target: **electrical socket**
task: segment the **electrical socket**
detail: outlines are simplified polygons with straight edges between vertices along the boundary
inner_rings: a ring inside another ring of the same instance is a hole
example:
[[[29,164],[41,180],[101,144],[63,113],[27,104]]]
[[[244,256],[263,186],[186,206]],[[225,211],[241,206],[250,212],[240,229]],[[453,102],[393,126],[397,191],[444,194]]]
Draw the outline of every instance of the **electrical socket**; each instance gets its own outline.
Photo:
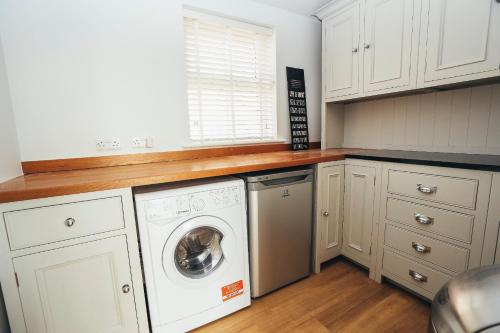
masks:
[[[120,139],[116,138],[112,138],[114,139],[97,139],[96,142],[96,146],[97,150],[117,150],[121,149]]]
[[[153,139],[151,138],[133,138],[132,141],[132,147],[135,148],[152,148],[153,146]]]

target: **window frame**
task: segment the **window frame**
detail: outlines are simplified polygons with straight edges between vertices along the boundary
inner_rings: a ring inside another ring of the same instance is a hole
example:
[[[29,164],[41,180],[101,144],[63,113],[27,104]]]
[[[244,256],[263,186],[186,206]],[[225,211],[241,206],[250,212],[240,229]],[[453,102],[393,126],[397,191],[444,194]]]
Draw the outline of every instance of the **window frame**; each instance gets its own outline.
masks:
[[[277,74],[277,46],[276,31],[275,27],[265,24],[247,20],[237,17],[230,16],[211,11],[185,5],[183,9],[182,21],[183,25],[183,50],[185,50],[186,44],[184,25],[184,19],[188,18],[207,21],[230,26],[231,27],[244,29],[269,34],[271,37],[271,61],[273,78],[272,99],[272,122],[271,126],[272,138],[264,138],[238,139],[234,138],[226,140],[211,139],[197,140],[191,138],[191,119],[188,113],[188,143],[183,147],[205,147],[228,146],[269,143],[279,143],[287,141],[278,137],[278,117]],[[189,114],[189,100],[187,96],[188,86],[186,57],[184,55],[184,67],[186,99],[186,107]]]

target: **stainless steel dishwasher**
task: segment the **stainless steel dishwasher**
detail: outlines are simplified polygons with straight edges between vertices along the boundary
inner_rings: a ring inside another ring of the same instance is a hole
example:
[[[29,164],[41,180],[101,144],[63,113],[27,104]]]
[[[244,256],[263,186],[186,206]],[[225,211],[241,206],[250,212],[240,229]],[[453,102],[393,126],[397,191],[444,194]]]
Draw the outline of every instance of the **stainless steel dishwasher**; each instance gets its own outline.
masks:
[[[276,172],[257,173],[241,175],[247,181],[248,197],[248,209],[250,264],[251,296],[258,297],[297,280],[310,275],[313,193],[313,169],[301,169],[283,170]]]

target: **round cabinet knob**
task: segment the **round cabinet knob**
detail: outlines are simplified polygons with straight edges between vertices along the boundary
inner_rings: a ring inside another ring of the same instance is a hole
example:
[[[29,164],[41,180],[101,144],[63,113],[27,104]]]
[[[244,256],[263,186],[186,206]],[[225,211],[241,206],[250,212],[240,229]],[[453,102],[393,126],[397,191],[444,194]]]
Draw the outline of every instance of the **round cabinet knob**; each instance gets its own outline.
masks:
[[[130,286],[127,284],[126,284],[122,286],[122,292],[125,293],[125,294],[130,292]]]
[[[67,218],[65,221],[65,225],[68,227],[72,227],[75,223],[77,221],[73,218]]]
[[[368,43],[366,44],[365,44],[364,48],[367,49],[368,49],[372,46]]]
[[[355,53],[359,52],[358,51],[358,48],[353,48],[352,52]]]
[[[325,212],[327,211],[323,212],[323,216],[328,217],[329,216],[329,212]]]

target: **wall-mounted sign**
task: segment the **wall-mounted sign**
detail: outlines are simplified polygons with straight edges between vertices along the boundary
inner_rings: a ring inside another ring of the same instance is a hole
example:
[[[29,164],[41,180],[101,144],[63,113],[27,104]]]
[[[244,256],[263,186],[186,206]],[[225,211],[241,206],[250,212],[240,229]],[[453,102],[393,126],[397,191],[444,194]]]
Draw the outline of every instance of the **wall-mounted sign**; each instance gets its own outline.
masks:
[[[288,96],[290,120],[292,147],[293,150],[298,150],[309,149],[308,125],[307,116],[306,98],[305,89],[304,70],[290,67],[286,67],[288,87]]]

